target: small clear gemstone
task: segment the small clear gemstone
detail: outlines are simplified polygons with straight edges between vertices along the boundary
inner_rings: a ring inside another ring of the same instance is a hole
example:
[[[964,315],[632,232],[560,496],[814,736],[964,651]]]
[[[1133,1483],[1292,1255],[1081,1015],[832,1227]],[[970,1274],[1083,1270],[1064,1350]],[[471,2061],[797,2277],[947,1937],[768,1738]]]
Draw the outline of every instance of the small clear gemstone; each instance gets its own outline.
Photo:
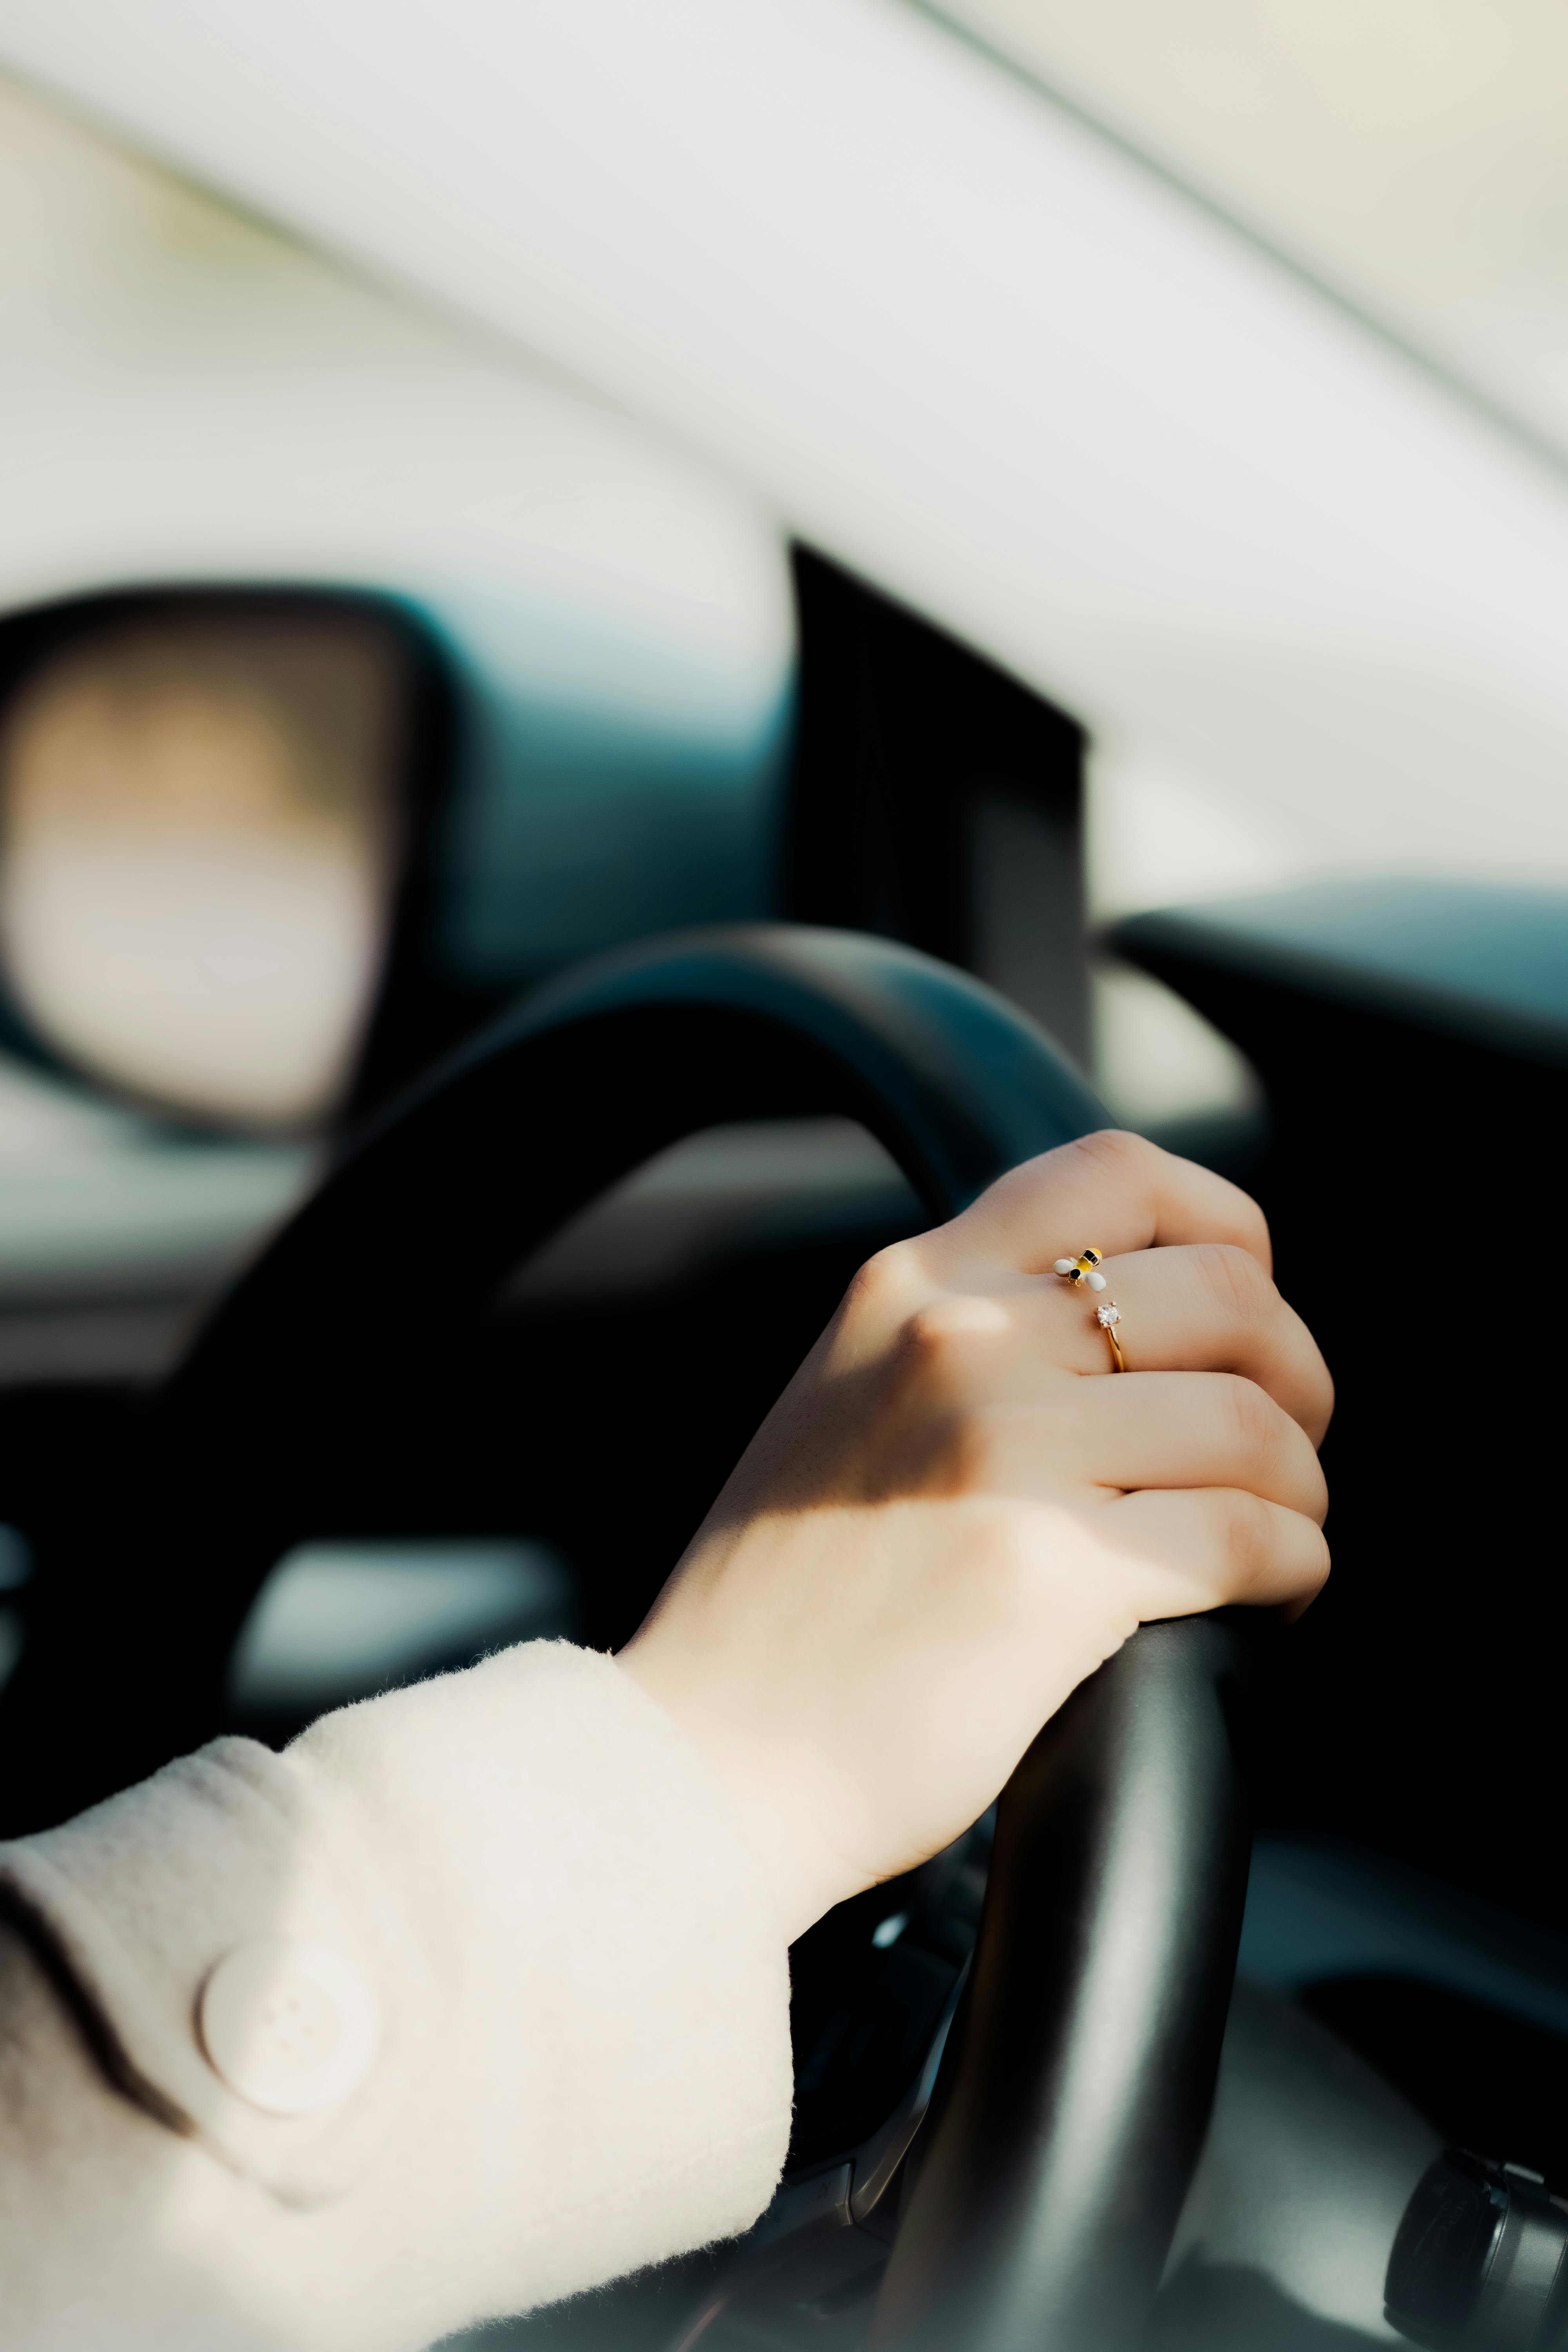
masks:
[[[1096,1309],[1097,1320],[1100,1326],[1109,1328],[1121,1321],[1120,1310],[1114,1302],[1108,1301],[1098,1306]]]

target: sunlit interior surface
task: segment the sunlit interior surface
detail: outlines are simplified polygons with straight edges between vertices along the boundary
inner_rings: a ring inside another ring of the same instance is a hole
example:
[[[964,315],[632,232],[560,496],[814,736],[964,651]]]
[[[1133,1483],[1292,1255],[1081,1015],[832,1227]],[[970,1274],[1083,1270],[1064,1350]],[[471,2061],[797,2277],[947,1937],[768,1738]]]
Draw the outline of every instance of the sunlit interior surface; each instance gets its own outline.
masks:
[[[520,1539],[447,1539],[318,1543],[300,1547],[276,1565],[249,1613],[231,1661],[228,1702],[241,1718],[298,1715],[301,1719],[429,1673],[469,1663],[475,1656],[518,1640],[571,1634],[576,1631],[571,1575],[560,1557],[544,1545]]]
[[[47,1044],[119,1087],[169,1106],[266,1129],[303,1128],[322,1116],[340,1089],[364,1021],[384,938],[396,820],[393,793],[401,703],[398,651],[387,632],[356,614],[175,608],[114,626],[70,647],[26,684],[0,723],[0,950],[8,981]]]
[[[969,26],[1395,328],[1561,446],[1568,446],[1568,16],[1555,0],[1104,0],[1090,9],[1062,0],[944,0],[942,12]]]

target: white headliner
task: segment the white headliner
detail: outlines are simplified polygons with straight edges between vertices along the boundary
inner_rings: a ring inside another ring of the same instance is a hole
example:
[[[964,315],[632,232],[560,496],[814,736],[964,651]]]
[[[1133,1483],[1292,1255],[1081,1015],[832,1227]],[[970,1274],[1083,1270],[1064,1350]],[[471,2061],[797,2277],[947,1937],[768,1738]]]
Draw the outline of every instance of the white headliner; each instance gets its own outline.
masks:
[[[718,462],[795,527],[994,652],[1112,740],[1150,741],[1267,795],[1325,861],[1568,877],[1568,480],[1211,217],[900,0],[0,0],[0,58],[242,201],[553,362]]]

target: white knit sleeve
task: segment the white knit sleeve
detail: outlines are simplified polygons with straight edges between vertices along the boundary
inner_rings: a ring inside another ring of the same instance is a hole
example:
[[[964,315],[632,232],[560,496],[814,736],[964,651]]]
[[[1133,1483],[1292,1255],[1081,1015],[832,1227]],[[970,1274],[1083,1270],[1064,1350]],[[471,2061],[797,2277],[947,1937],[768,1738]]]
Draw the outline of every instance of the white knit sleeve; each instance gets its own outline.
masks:
[[[0,1971],[0,2251],[10,2344],[246,2347],[416,2347],[471,2319],[522,2310],[744,2228],[766,2203],[783,2159],[791,2107],[786,1951],[759,1874],[703,1761],[663,1713],[605,1657],[544,1642],[324,1717],[280,1757],[249,1741],[225,1739],[57,1830],[0,1848],[0,1903],[13,1928]]]

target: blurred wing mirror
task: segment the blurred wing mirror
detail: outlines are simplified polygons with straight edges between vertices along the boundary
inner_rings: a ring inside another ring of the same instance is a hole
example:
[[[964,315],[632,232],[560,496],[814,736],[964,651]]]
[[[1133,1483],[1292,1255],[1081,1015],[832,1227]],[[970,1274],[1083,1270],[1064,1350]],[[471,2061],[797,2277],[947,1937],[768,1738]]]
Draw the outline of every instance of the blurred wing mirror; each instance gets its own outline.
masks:
[[[0,963],[13,1030],[26,1047],[163,1111],[259,1130],[310,1130],[333,1115],[352,1083],[381,989],[411,830],[416,751],[431,656],[410,623],[368,598],[226,592],[130,595],[58,608],[9,623],[0,652]]]

